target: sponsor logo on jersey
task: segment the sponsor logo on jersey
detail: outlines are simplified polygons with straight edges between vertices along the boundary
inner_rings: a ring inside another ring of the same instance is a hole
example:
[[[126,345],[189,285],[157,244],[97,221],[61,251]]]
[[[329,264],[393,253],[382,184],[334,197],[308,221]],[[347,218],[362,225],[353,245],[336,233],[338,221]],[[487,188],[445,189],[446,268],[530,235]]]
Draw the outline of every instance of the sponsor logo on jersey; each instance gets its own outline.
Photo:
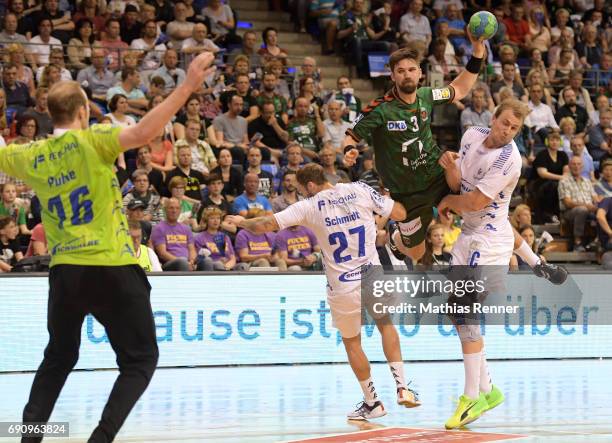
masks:
[[[361,280],[363,273],[367,272],[370,268],[372,264],[368,264],[359,267],[350,271],[345,272],[339,275],[338,279],[342,282],[348,282],[357,281]]]
[[[479,168],[476,174],[473,176],[474,180],[480,180],[484,177],[485,173],[485,171],[481,168]]]
[[[437,89],[432,89],[432,96],[434,101],[444,100],[448,100],[449,99],[451,95],[450,90],[449,88],[441,88]]]
[[[408,236],[413,234],[417,232],[422,226],[422,222],[420,217],[415,219],[408,222],[404,222],[398,223],[399,229],[402,235]]]
[[[319,200],[317,203],[318,210],[321,211],[321,208],[326,205],[324,200]]]
[[[408,127],[404,119],[399,121],[388,121],[387,124],[387,130],[390,131],[404,131],[408,129]]]
[[[352,200],[355,200],[357,197],[355,193],[352,193],[345,196],[342,196],[336,199],[327,199],[327,204],[331,205],[332,206],[339,205],[343,205],[347,203]],[[320,204],[319,208],[319,210],[321,206]]]
[[[354,221],[360,219],[360,215],[358,211],[354,211],[349,214],[345,216],[327,217],[325,219],[325,224],[327,227],[336,226]]]

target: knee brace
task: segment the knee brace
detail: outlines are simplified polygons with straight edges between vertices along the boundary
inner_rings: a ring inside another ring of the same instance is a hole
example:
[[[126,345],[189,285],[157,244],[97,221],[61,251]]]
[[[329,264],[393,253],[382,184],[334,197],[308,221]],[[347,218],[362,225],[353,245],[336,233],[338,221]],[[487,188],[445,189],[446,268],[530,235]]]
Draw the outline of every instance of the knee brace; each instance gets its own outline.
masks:
[[[456,326],[457,332],[459,336],[461,342],[477,342],[482,338],[480,330],[480,325],[468,324],[462,324]]]

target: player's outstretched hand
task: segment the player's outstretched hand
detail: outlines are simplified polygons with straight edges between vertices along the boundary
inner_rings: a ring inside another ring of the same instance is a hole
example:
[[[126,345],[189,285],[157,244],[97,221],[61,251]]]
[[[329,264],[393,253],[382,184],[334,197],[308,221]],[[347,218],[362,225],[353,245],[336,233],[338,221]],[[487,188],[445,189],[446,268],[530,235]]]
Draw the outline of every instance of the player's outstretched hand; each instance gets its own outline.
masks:
[[[202,85],[205,79],[213,73],[216,69],[212,64],[215,58],[214,54],[210,52],[204,52],[194,59],[193,59],[189,66],[185,81],[186,85],[188,86],[194,91],[198,90]]]
[[[351,167],[355,165],[358,157],[359,156],[359,152],[358,150],[354,148],[345,153],[343,160],[344,166],[347,167]]]
[[[475,38],[471,33],[468,26],[466,26],[466,33],[472,45],[473,51],[473,56],[480,58],[484,57],[485,55],[484,37]]]
[[[459,157],[459,154],[455,152],[451,151],[445,151],[438,161],[439,165],[444,169],[447,170],[451,168],[456,167],[456,161]]]

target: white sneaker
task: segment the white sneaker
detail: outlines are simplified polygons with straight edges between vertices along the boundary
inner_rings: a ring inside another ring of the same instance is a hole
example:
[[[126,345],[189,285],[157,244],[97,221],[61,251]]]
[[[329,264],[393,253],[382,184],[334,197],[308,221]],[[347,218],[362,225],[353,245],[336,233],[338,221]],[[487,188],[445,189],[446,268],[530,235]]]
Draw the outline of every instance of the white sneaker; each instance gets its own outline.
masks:
[[[382,417],[386,415],[387,413],[383,405],[380,401],[376,401],[371,407],[363,400],[362,402],[358,404],[355,410],[347,414],[347,418],[350,420],[365,420]]]
[[[418,393],[408,388],[399,388],[397,391],[397,403],[407,408],[411,408],[420,406],[422,404],[419,400]]]

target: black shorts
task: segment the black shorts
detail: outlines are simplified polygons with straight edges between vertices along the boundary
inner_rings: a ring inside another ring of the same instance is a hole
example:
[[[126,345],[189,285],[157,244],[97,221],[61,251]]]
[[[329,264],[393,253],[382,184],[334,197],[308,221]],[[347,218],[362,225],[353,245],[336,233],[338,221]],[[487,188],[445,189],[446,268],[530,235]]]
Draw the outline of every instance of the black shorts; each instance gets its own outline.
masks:
[[[425,240],[427,229],[433,218],[433,208],[447,195],[452,193],[443,174],[438,179],[431,184],[426,191],[415,193],[406,194],[392,193],[391,198],[400,203],[406,208],[407,214],[406,219],[398,224],[403,244],[407,247],[411,248],[417,246]]]

